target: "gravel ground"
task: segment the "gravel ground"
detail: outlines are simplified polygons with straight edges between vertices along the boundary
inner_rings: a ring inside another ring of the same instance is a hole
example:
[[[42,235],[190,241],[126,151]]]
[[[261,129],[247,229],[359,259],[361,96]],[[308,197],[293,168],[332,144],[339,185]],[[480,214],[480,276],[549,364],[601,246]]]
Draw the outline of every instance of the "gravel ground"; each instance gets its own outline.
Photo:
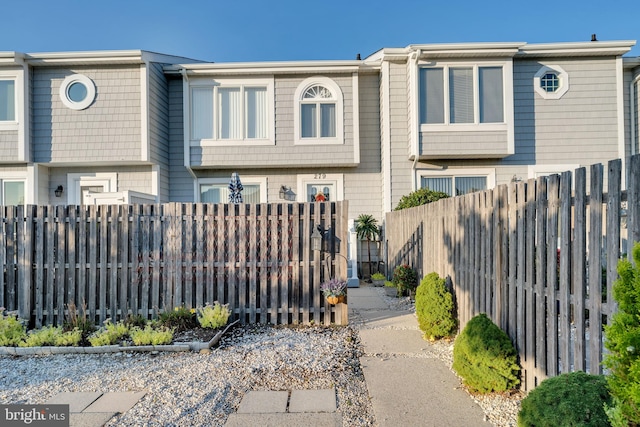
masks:
[[[232,330],[221,340],[220,346],[208,354],[188,353],[122,353],[99,355],[59,355],[20,357],[0,356],[0,403],[41,403],[61,392],[106,392],[147,390],[147,394],[129,411],[112,419],[107,426],[221,426],[236,409],[245,393],[251,390],[325,389],[336,387],[338,410],[342,415],[345,426],[376,426],[375,419],[359,360],[362,352],[357,331],[360,324],[355,316],[350,327],[304,327],[296,328],[253,326],[239,327]],[[486,419],[496,426],[516,426],[521,394],[510,395],[471,395],[486,414]],[[440,359],[451,368],[453,343],[441,341],[433,344],[426,343],[424,356]],[[392,309],[401,310],[413,309],[410,299],[386,298]]]

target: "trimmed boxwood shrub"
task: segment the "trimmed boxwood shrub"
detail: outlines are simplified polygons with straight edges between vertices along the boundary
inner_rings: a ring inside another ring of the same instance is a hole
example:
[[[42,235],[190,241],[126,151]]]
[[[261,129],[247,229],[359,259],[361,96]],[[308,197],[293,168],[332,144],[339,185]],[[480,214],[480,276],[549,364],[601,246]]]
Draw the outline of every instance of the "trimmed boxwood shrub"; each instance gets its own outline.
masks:
[[[610,426],[609,422],[603,405],[611,403],[611,397],[608,392],[604,376],[598,375],[592,375],[579,371],[545,379],[538,387],[531,391],[521,403],[521,408],[518,414],[518,426],[523,427]]]
[[[422,188],[402,196],[394,210],[400,210],[423,205],[429,203],[434,202],[441,199],[450,197],[447,193],[440,192],[431,190],[427,188]]]
[[[420,329],[423,331],[425,339],[432,341],[438,339],[452,336],[456,332],[457,326],[457,319],[455,318],[453,298],[451,292],[447,289],[445,279],[440,277],[435,271],[424,277],[416,291],[415,305]]]
[[[517,361],[517,353],[508,336],[483,313],[476,316],[469,321],[454,343],[453,356],[453,368],[471,390],[483,393],[495,391],[504,391],[515,388],[519,385],[520,368]]]

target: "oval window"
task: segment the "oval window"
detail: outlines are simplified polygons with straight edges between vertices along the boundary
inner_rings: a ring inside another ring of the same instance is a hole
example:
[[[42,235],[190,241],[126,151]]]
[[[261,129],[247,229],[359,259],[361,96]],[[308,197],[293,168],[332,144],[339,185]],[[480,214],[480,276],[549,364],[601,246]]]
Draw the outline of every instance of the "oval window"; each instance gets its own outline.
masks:
[[[85,76],[80,74],[75,74],[65,78],[60,87],[60,96],[63,103],[69,108],[75,110],[80,110],[85,109],[92,104],[95,98],[95,85],[92,80]]]

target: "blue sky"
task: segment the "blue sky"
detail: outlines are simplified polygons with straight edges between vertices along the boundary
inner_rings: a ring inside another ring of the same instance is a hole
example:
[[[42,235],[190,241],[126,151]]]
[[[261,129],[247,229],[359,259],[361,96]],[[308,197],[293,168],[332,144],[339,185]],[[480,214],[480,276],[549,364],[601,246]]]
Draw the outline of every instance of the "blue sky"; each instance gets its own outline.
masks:
[[[3,18],[0,27],[0,51],[39,52],[93,50],[141,49],[217,62],[352,59],[359,53],[364,57],[384,47],[403,47],[409,44],[465,42],[521,42],[536,43],[578,41],[589,41],[591,33],[596,33],[599,40],[640,40],[640,0],[604,1],[585,0],[521,2],[517,0],[485,2],[478,1],[390,0],[324,0],[320,1],[298,0],[269,1],[219,0],[148,1],[130,0],[77,1],[65,0],[12,0],[2,6]],[[640,56],[640,48],[636,46],[627,56]]]

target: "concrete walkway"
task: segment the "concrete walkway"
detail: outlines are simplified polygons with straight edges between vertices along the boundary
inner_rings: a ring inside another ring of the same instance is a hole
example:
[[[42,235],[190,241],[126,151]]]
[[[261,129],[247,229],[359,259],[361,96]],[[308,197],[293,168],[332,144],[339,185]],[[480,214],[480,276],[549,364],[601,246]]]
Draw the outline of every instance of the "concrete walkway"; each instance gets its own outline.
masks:
[[[107,423],[113,416],[125,412],[133,407],[146,393],[144,390],[139,392],[111,392],[107,393],[93,392],[63,392],[55,395],[44,404],[64,404],[69,405],[69,423],[70,427],[100,427]]]
[[[381,289],[363,285],[358,288],[349,288],[348,293],[349,315],[350,323],[358,328],[365,354],[360,360],[378,426],[438,426],[489,426],[481,409],[461,387],[460,380],[443,362],[429,355],[429,342],[423,340],[414,312],[393,310],[381,295]]]

